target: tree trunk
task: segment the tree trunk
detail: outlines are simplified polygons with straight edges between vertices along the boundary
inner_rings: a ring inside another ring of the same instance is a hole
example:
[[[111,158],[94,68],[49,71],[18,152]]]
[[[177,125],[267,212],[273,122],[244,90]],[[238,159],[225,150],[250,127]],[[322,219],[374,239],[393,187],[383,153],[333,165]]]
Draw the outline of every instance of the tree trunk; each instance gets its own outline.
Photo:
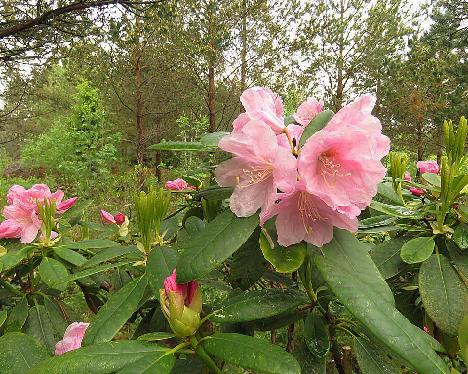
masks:
[[[144,114],[143,112],[144,108],[143,104],[142,83],[141,58],[141,47],[139,37],[137,44],[135,51],[135,66],[136,96],[136,128],[137,132],[136,147],[136,155],[138,164],[144,164],[144,129],[143,118]],[[139,36],[139,21],[137,16],[136,21],[136,31]]]
[[[337,72],[337,84],[334,102],[335,111],[338,111],[342,106],[343,100],[344,84],[343,79],[344,59],[343,54],[344,50],[344,46],[343,33],[345,32],[344,27],[340,34],[338,42],[339,52],[338,51]],[[343,0],[340,3],[340,20],[341,26],[343,26],[344,20],[344,12],[345,12]]]
[[[246,59],[247,53],[247,7],[246,0],[242,0],[241,7],[242,16],[241,35],[241,71],[240,88],[241,94],[247,87],[246,81],[247,67],[247,63]],[[240,109],[241,113],[245,111],[241,104]]]
[[[208,74],[208,79],[209,83],[208,92],[208,100],[209,122],[209,132],[213,132],[216,131],[216,99],[215,76],[214,62],[211,59],[209,63]]]

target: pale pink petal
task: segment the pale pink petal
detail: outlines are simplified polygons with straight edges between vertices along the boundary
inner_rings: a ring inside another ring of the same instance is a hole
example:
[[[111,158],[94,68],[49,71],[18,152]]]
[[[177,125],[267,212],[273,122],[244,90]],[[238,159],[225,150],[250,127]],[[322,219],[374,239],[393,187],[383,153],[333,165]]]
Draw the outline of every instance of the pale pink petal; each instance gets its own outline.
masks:
[[[64,192],[60,190],[57,190],[57,191],[51,194],[49,198],[53,200],[55,200],[55,202],[57,206],[61,203],[64,196]]]
[[[282,192],[290,193],[294,190],[297,179],[297,160],[291,152],[283,148],[278,148],[273,164],[273,173],[274,185]]]
[[[309,98],[299,106],[295,114],[294,113],[294,118],[297,122],[303,126],[307,126],[314,117],[319,113],[323,111],[324,104],[323,101],[317,101],[314,97]]]
[[[250,216],[259,210],[269,199],[269,198],[274,192],[272,177],[271,177],[263,181],[249,185],[243,186],[240,185],[235,188],[230,200],[230,207],[233,213],[240,217],[246,217]]]
[[[15,220],[11,219],[8,219],[0,223],[0,238],[16,238],[20,237],[22,231],[22,227]]]
[[[404,180],[410,182],[411,182],[412,178],[411,179],[411,174],[407,171],[405,171],[404,176]]]
[[[189,184],[184,180],[180,178],[178,178],[172,181],[167,181],[165,185],[167,189],[171,190],[178,191],[184,190],[189,188]]]
[[[33,223],[31,223],[24,227],[21,234],[21,240],[20,238],[21,243],[30,243],[34,241],[39,231],[40,227]]]
[[[100,214],[102,219],[104,223],[113,224],[117,223],[116,222],[113,215],[108,212],[104,210],[100,210]]]
[[[437,162],[438,161],[432,161],[428,160],[430,161],[418,161],[417,163],[417,167],[419,171],[421,174],[428,173],[438,174],[439,172],[439,166]]]
[[[244,113],[239,114],[239,115],[233,122],[233,130],[236,131],[241,130],[244,126],[246,123],[250,121],[250,118],[248,114],[244,112]]]
[[[238,157],[234,157],[219,164],[215,170],[215,177],[216,181],[220,186],[225,187],[235,187],[240,181],[240,176],[244,174],[244,170],[250,169],[250,164],[248,160]]]
[[[25,191],[24,187],[23,187],[19,185],[13,185],[9,190],[7,196],[7,203],[9,204],[13,204],[14,200],[19,199],[21,195],[22,196]]]
[[[76,202],[77,201],[77,197],[72,197],[62,202],[57,205],[57,212],[61,214],[62,213],[63,213],[73,206]]]
[[[291,124],[287,126],[287,130],[293,142],[294,148],[297,149],[299,144],[300,138],[304,130],[304,128],[305,127],[297,125]],[[279,146],[286,149],[291,150],[291,146],[288,139],[287,135],[284,133],[277,135],[277,142]]]
[[[80,348],[83,339],[86,331],[89,325],[88,323],[78,322],[74,322],[69,325],[65,331],[63,339],[56,344],[55,351],[55,355],[60,355],[73,350]]]

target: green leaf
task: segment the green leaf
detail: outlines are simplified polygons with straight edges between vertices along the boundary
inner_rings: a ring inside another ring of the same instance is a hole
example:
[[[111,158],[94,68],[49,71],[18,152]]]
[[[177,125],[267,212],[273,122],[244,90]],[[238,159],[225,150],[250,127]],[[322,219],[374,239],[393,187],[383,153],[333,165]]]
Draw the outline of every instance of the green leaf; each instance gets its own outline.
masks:
[[[315,358],[320,358],[324,357],[328,354],[330,347],[330,341],[328,327],[322,316],[315,310],[308,314],[304,323],[304,339],[307,346],[309,350]]]
[[[186,151],[204,152],[208,152],[213,151],[218,149],[217,146],[211,146],[204,144],[201,142],[195,142],[173,141],[163,141],[159,143],[150,146],[147,148],[151,150],[172,151],[181,151],[188,152]]]
[[[190,237],[186,240],[178,243],[178,247],[181,253],[177,266],[177,281],[180,283],[185,283],[195,279],[200,279],[211,272],[245,243],[258,225],[258,216],[254,215],[247,218],[239,218],[229,211],[225,211],[219,215],[212,221],[207,224],[204,230]]]
[[[148,256],[148,260],[146,268],[146,276],[148,277],[148,281],[156,296],[159,300],[159,289],[162,289],[165,278],[172,274],[177,262],[177,252],[173,249],[169,247],[154,247]]]
[[[307,126],[302,133],[299,145],[301,148],[306,142],[314,133],[323,129],[331,119],[335,113],[329,110],[325,110],[316,115]]]
[[[78,249],[90,249],[88,250],[115,247],[119,245],[118,243],[110,240],[104,239],[93,239],[91,240],[86,240],[78,242],[68,243],[64,245],[65,248]]]
[[[188,234],[190,235],[194,235],[204,230],[205,226],[206,226],[204,221],[198,217],[196,216],[190,216],[185,220],[184,227]]]
[[[27,335],[17,332],[8,333],[1,337],[0,338],[0,372],[7,374],[24,374],[35,365],[44,360],[50,357],[45,348],[35,339]]]
[[[464,356],[465,362],[468,358],[468,314],[466,314],[461,323],[458,330],[459,331],[458,338],[459,345],[461,352]]]
[[[38,268],[38,271],[42,281],[50,287],[61,291],[65,290],[67,286],[68,272],[64,265],[58,261],[52,258],[44,257],[41,262]]]
[[[394,191],[392,182],[383,182],[378,185],[378,194],[384,198],[384,199],[390,203],[400,205],[400,206],[404,205],[404,203],[401,197]]]
[[[230,323],[257,320],[279,315],[283,313],[294,309],[301,305],[305,305],[310,301],[308,297],[304,292],[294,289],[276,289],[268,289],[256,290],[232,297],[225,301],[210,319],[215,322]]]
[[[393,355],[397,356],[418,372],[435,374],[440,373],[448,374],[449,370],[442,359],[435,353],[434,348],[439,346],[436,341],[413,325],[394,307],[393,296],[391,291],[366,252],[357,248],[361,243],[355,239],[351,233],[336,229],[332,242],[322,247],[324,256],[315,256],[315,262],[318,269],[332,291],[352,315],[363,325],[372,337],[385,346]]]
[[[453,240],[459,247],[459,248],[463,250],[468,248],[468,225],[466,224],[459,224],[456,228],[453,235]]]
[[[140,336],[136,339],[138,340],[145,341],[156,341],[168,339],[176,337],[175,336],[175,334],[166,332],[151,332],[153,333],[148,333]]]
[[[24,259],[25,259],[32,250],[35,248],[31,246],[24,246],[17,251],[9,250],[8,253],[0,257],[0,269],[4,272],[11,269],[20,263]]]
[[[54,247],[54,251],[56,255],[60,257],[62,259],[76,266],[82,266],[87,260],[87,258],[80,254],[79,253],[67,248],[61,247]]]
[[[300,268],[305,258],[307,252],[305,243],[303,242],[286,247],[281,246],[270,238],[267,237],[268,233],[262,231],[259,240],[259,244],[265,259],[273,265],[276,271],[283,273],[291,273]]]
[[[27,373],[30,374],[82,374],[87,373],[92,374],[102,374],[113,373],[133,363],[146,356],[151,356],[158,352],[166,352],[168,349],[153,343],[147,343],[136,341],[121,341],[117,342],[109,342],[80,348],[80,349],[71,351],[59,356],[52,357],[31,368]]]
[[[207,200],[221,200],[228,199],[231,195],[233,191],[233,187],[227,187],[212,186],[200,191],[194,195],[194,199],[199,201],[202,197]]]
[[[112,247],[106,248],[101,251],[89,259],[81,268],[89,268],[99,264],[103,262],[108,261],[121,256],[128,255],[132,255],[132,259],[138,260],[141,256],[141,252],[136,248],[138,247],[131,245],[133,246],[122,246]]]
[[[388,357],[380,350],[364,338],[354,338],[354,351],[362,374],[399,374],[400,372]]]
[[[28,316],[29,305],[26,298],[24,298],[13,308],[12,308],[5,323],[5,333],[19,331],[21,330]]]
[[[43,305],[36,305],[29,310],[29,314],[24,327],[24,332],[29,335],[35,338],[43,344],[52,355],[55,350],[55,344],[58,340],[54,335],[55,331],[51,321]]]
[[[45,311],[47,315],[53,326],[57,336],[61,339],[67,326],[67,322],[65,321],[65,317],[63,312],[56,303],[49,298],[50,297],[44,296],[44,305]]]
[[[466,286],[462,281],[447,259],[443,255],[435,254],[421,265],[419,276],[419,291],[426,311],[429,316],[443,332],[451,336],[456,336],[460,324],[464,317],[468,312],[468,290]]]
[[[113,294],[93,318],[83,341],[83,345],[89,345],[107,341],[110,341],[138,308],[138,306],[144,294],[147,284],[147,278],[143,275],[142,277],[126,284],[123,288]]]
[[[8,314],[6,310],[2,310],[1,312],[0,310],[0,328],[4,324],[7,318]]]
[[[377,216],[368,218],[360,220],[359,223],[359,229],[364,229],[377,227],[382,226],[386,226],[392,224],[397,219],[394,217],[390,217],[387,215],[379,215]]]
[[[208,353],[220,359],[232,364],[264,373],[273,374],[287,374],[301,373],[301,369],[295,358],[280,347],[273,345],[262,339],[252,337],[239,334],[229,333],[217,333],[206,338],[203,342],[203,346]]]
[[[370,253],[371,257],[384,279],[388,279],[394,276],[400,272],[402,268],[403,264],[402,260],[400,256],[400,250],[402,246],[407,240],[404,238],[396,238],[391,240],[387,241],[373,247]]]
[[[451,259],[462,278],[468,280],[468,253],[461,250],[456,244],[451,241],[447,241],[447,249],[449,253]]]
[[[420,237],[409,240],[402,245],[400,255],[403,261],[410,264],[419,263],[424,261],[430,257],[434,250],[435,243],[432,237]]]
[[[373,200],[370,205],[370,208],[394,217],[418,219],[422,218],[421,213],[412,210],[401,206],[397,206],[386,204]]]
[[[129,264],[135,262],[133,261],[124,261],[122,262],[107,264],[100,265],[93,268],[83,270],[69,275],[67,279],[68,282],[80,279],[109,270],[115,268]]]
[[[421,176],[423,179],[432,185],[437,187],[440,188],[441,186],[441,176],[433,173],[423,173]]]
[[[141,374],[170,373],[175,363],[175,359],[174,355],[165,355],[162,353],[158,352],[151,355],[147,355],[135,362],[126,366],[122,369],[117,372],[117,374]]]
[[[221,139],[225,136],[229,134],[229,132],[214,132],[212,133],[208,133],[204,135],[200,138],[200,142],[206,146],[211,147],[218,147],[218,144]]]

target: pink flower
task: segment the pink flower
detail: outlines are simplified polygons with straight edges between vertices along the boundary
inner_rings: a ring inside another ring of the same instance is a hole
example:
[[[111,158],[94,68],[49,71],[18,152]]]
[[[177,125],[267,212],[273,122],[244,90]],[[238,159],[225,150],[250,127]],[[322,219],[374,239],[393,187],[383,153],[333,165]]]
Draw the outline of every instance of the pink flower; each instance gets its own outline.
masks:
[[[244,91],[241,96],[240,99],[247,113],[242,114],[234,121],[233,125],[235,130],[239,130],[248,122],[247,119],[254,120],[258,120],[263,122],[271,128],[276,134],[280,134],[284,130],[283,105],[281,97],[268,88],[258,87],[253,87]]]
[[[296,124],[291,124],[287,126],[287,130],[290,136],[293,143],[295,149],[297,150],[299,147],[299,142],[301,137],[304,130],[304,126],[294,125]],[[291,150],[291,146],[287,137],[286,133],[282,133],[282,134],[277,135],[277,141],[278,145],[288,150]]]
[[[422,189],[415,187],[410,187],[409,190],[414,196],[419,196],[417,197],[424,195],[425,191]]]
[[[118,226],[122,225],[125,221],[127,217],[122,213],[120,212],[118,213],[114,216],[110,213],[106,211],[102,210],[100,212],[101,217],[104,222],[104,223],[113,224],[117,224]]]
[[[125,222],[126,218],[127,218],[123,213],[119,212],[114,217],[116,224],[120,226],[121,225]]]
[[[90,323],[78,322],[74,322],[69,325],[65,331],[63,339],[56,344],[55,349],[55,355],[61,355],[69,351],[75,350],[81,347],[81,344],[85,334],[86,330]]]
[[[183,296],[184,305],[189,306],[194,298],[198,290],[198,284],[195,280],[184,284],[178,284],[176,281],[176,269],[174,269],[172,274],[164,280],[164,288],[167,295],[172,292],[176,293]]]
[[[421,174],[426,173],[431,173],[438,174],[439,172],[439,166],[436,161],[418,161],[417,163],[417,167],[419,171]]]
[[[46,199],[55,201],[57,213],[62,214],[72,206],[76,201],[77,197],[62,201],[64,194],[60,189],[52,194],[48,186],[41,184],[36,184],[29,189],[16,185],[12,186],[9,190],[7,196],[7,201],[8,205],[3,209],[3,216],[7,219],[0,224],[0,238],[21,238],[21,243],[30,243],[35,239],[42,225],[39,215],[37,204],[43,203]]]
[[[297,177],[296,164],[296,159],[289,150],[279,146],[276,135],[268,125],[261,121],[251,120],[240,129],[222,138],[219,144],[220,148],[233,154],[233,158],[220,164],[215,171],[216,180],[220,186],[230,186],[235,187],[230,200],[231,209],[238,217],[244,217],[252,215],[260,208],[273,202],[273,194],[279,189],[284,192],[292,191]]]
[[[319,113],[323,111],[324,104],[321,100],[319,103],[315,98],[309,98],[299,106],[295,114],[294,113],[294,118],[297,122],[303,126],[307,126],[314,117]]]
[[[278,237],[278,243],[283,246],[288,246],[305,240],[307,242],[317,246],[321,246],[331,241],[333,236],[333,226],[352,231],[357,231],[358,222],[356,217],[351,218],[346,214],[341,213],[333,209],[318,197],[308,193],[303,182],[297,182],[295,191],[288,194],[277,194],[275,198],[281,201],[272,205],[260,217],[260,222],[262,226],[267,220],[276,215],[276,226]]]
[[[381,155],[374,137],[370,135],[364,130],[357,126],[347,126],[330,131],[326,129],[317,132],[310,137],[302,148],[298,162],[298,168],[300,176],[304,182],[308,192],[318,197],[331,207],[351,217],[358,215],[361,209],[367,207],[377,192],[377,185],[386,174],[386,170],[380,161]]]
[[[179,191],[187,189],[193,189],[194,187],[188,184],[184,179],[178,178],[172,181],[167,181],[165,185],[167,189],[175,191]]]
[[[410,173],[407,171],[405,171],[404,176],[404,180],[408,182],[411,182],[412,179]]]

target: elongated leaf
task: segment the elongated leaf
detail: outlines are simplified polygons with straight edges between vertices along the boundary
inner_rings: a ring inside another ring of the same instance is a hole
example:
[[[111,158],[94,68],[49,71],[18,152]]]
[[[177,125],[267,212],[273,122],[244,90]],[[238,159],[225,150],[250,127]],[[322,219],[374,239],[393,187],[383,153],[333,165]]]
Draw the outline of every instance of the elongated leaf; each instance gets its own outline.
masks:
[[[323,129],[331,119],[333,117],[334,113],[328,109],[317,114],[307,126],[302,133],[299,145],[302,147],[310,137],[316,132]]]
[[[399,374],[400,370],[390,361],[390,359],[372,344],[363,338],[354,338],[354,349],[359,366],[363,374]]]
[[[30,252],[35,248],[31,246],[25,246],[16,251],[10,251],[9,249],[8,253],[3,256],[0,257],[0,267],[1,271],[6,271],[11,269],[17,265],[24,259],[25,259]]]
[[[386,214],[392,216],[402,218],[410,218],[417,219],[422,218],[422,215],[418,212],[412,210],[401,206],[397,206],[381,203],[374,200],[370,203],[370,208]]]
[[[283,273],[290,273],[297,270],[302,264],[305,258],[306,252],[306,245],[303,243],[292,245],[286,248],[281,246],[275,242],[270,242],[263,231],[260,235],[259,244],[265,259],[273,265],[276,271]]]
[[[26,298],[24,298],[13,308],[12,308],[5,323],[5,333],[10,332],[15,332],[21,330],[28,316],[29,305]]]
[[[394,307],[392,293],[379,274],[375,274],[377,270],[368,255],[364,252],[357,249],[356,239],[350,233],[336,229],[333,241],[323,247],[324,256],[315,256],[315,262],[318,269],[332,291],[339,300],[358,321],[363,324],[370,334],[393,354],[397,356],[420,373],[449,373],[447,366],[434,350],[437,344],[429,335],[422,332],[413,325]]]
[[[315,358],[320,358],[324,357],[328,354],[330,347],[330,341],[329,336],[328,327],[323,318],[318,312],[314,310],[313,312],[309,313],[305,321],[304,326],[304,339],[309,350]]]
[[[392,182],[383,182],[378,185],[378,194],[383,197],[386,201],[392,204],[400,205],[400,206],[404,205],[404,203],[401,197],[394,191]]]
[[[281,347],[270,344],[264,340],[239,334],[229,333],[217,333],[203,340],[203,346],[208,353],[227,362],[246,368],[270,374],[287,374],[301,373],[301,369],[298,363],[294,357],[283,350]]]
[[[249,292],[230,298],[223,303],[221,307],[210,319],[216,322],[230,323],[257,320],[279,315],[283,313],[294,309],[301,305],[307,304],[310,300],[304,292],[293,289],[263,289]]]
[[[48,257],[44,257],[41,263],[38,268],[38,271],[42,281],[50,287],[61,291],[65,290],[67,284],[68,272],[64,265],[58,261]]]
[[[109,270],[110,269],[115,268],[129,264],[135,262],[133,261],[124,261],[122,262],[115,263],[109,264],[105,264],[94,267],[89,269],[85,269],[69,275],[67,279],[68,282],[80,279]]]
[[[169,247],[155,247],[150,253],[148,257],[147,268],[146,266],[147,271],[146,276],[148,277],[148,281],[150,285],[159,300],[159,289],[163,288],[163,285],[165,278],[172,274],[177,262],[177,254],[175,250]]]
[[[12,332],[0,337],[0,372],[7,374],[24,374],[35,365],[51,356],[43,346],[37,340],[30,336],[17,332]]]
[[[386,226],[393,223],[396,219],[395,217],[391,217],[387,215],[381,215],[377,216],[364,219],[359,221],[359,229],[364,229],[378,227],[382,226]]]
[[[55,335],[59,337],[62,337],[66,328],[68,324],[65,320],[64,314],[57,304],[48,297],[44,297],[44,305],[45,311],[54,328],[56,334]]]
[[[147,343],[135,341],[121,341],[119,342],[109,342],[80,348],[80,349],[71,351],[59,356],[52,357],[31,368],[27,374],[95,374],[108,374],[116,372],[124,367],[133,363],[146,356],[169,350],[154,343]]]
[[[202,136],[200,140],[200,142],[206,146],[215,147],[217,147],[220,140],[225,136],[229,134],[228,132],[215,132],[211,133],[208,133]]]
[[[144,294],[148,279],[144,276],[140,278],[128,283],[122,288],[111,296],[94,317],[87,331],[82,345],[87,345],[96,344],[101,342],[110,341],[137,309],[140,302]]]
[[[175,359],[174,355],[165,355],[161,352],[158,352],[151,355],[147,355],[134,363],[126,366],[122,369],[117,372],[119,374],[141,374],[170,373],[172,368],[175,363]]]
[[[440,175],[432,173],[423,173],[421,176],[423,179],[434,186],[438,187],[439,189],[441,186],[441,179]]]
[[[138,340],[145,341],[156,341],[168,339],[175,337],[176,336],[172,333],[164,332],[151,332],[153,333],[148,333],[140,336],[136,339]]]
[[[198,217],[196,216],[190,216],[185,220],[184,227],[188,234],[189,235],[194,235],[204,230],[206,225],[205,226],[205,222]]]
[[[74,249],[91,249],[89,250],[96,249],[115,247],[119,244],[115,242],[110,240],[104,239],[94,239],[90,240],[86,240],[78,242],[68,243],[64,245],[64,247]]]
[[[461,275],[462,279],[468,280],[468,252],[462,250],[456,245],[451,241],[447,241],[447,249],[449,253],[451,259],[460,275]]]
[[[250,236],[254,231],[258,224],[258,216],[254,215],[247,218],[239,218],[229,211],[225,211],[219,215],[207,225],[203,231],[178,244],[181,253],[177,266],[177,281],[180,283],[185,283],[195,279],[200,279],[212,271],[237,250]]]
[[[382,243],[373,247],[370,253],[372,259],[377,266],[384,279],[387,279],[392,277],[399,273],[404,265],[400,256],[400,252],[402,245],[406,242],[406,238],[396,238]]]
[[[194,199],[197,200],[201,199],[202,197],[207,200],[222,200],[226,199],[230,197],[233,191],[233,187],[227,187],[211,186],[207,188],[198,192],[198,193],[194,195]]]
[[[55,350],[55,344],[58,340],[54,334],[54,329],[51,321],[43,305],[36,305],[29,310],[29,314],[24,328],[25,333],[35,338],[44,345],[49,352],[53,354]]]
[[[175,151],[181,151],[188,152],[186,151],[205,152],[217,150],[217,146],[212,146],[204,144],[200,142],[195,142],[173,141],[164,141],[147,147],[152,150]]]
[[[137,260],[141,257],[141,253],[136,246],[119,246],[113,247],[106,248],[101,251],[89,259],[83,266],[83,268],[89,268],[97,265],[103,262],[108,261],[121,256],[127,255],[131,255]]]
[[[468,358],[468,314],[466,314],[461,323],[459,327],[458,335],[459,333],[458,339],[459,345],[462,355],[466,361]]]
[[[423,262],[430,257],[434,250],[435,243],[432,237],[420,237],[409,240],[401,247],[401,252],[400,254],[403,261],[410,264]]]
[[[456,336],[460,324],[463,319],[464,315],[468,313],[468,290],[455,271],[448,260],[442,255],[434,254],[426,261],[421,266],[419,274],[419,288],[422,300],[427,313],[440,329],[449,335]]]
[[[458,225],[454,232],[453,237],[453,241],[458,245],[460,249],[464,250],[468,248],[468,225],[466,224],[461,224],[459,225]]]
[[[0,310],[0,328],[4,324],[7,318],[8,314],[6,310],[2,310],[1,312]]]
[[[81,266],[88,260],[84,256],[70,249],[63,247],[55,247],[54,250],[55,254],[64,260],[76,266]]]

